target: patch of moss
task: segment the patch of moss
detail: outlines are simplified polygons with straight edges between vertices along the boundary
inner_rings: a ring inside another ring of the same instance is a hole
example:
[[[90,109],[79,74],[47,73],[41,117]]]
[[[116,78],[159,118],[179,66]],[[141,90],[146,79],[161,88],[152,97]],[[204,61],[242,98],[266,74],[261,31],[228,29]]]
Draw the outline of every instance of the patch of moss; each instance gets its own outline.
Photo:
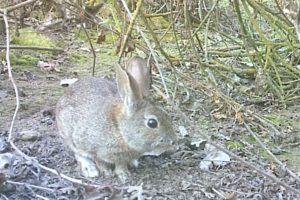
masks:
[[[85,32],[82,30],[78,30],[77,28],[73,30],[76,35],[77,39],[85,41],[86,39],[87,41],[87,38]]]
[[[170,25],[170,24],[165,18],[161,16],[156,16],[158,17],[151,17],[152,24],[156,26],[156,27],[153,28],[160,30],[161,29],[165,29],[169,27]]]
[[[225,143],[228,149],[243,150],[244,149],[244,145],[241,143],[237,141],[229,140],[230,141],[226,141],[226,143]]]
[[[285,116],[278,115],[275,113],[272,114],[264,115],[264,117],[271,121],[273,123],[278,126],[292,126],[294,125],[294,121],[291,119]]]
[[[14,44],[26,46],[30,46],[49,47],[54,47],[56,46],[52,40],[46,36],[38,32],[32,28],[19,29],[20,35],[19,37],[15,36],[12,37],[12,44]]]
[[[90,58],[86,55],[81,53],[75,52],[73,53],[71,53],[71,60],[74,61],[81,63],[86,61]]]
[[[114,33],[108,33],[107,32],[106,37],[105,43],[108,44],[114,44],[118,38],[117,37]]]
[[[115,63],[116,63],[116,62],[118,58],[114,51],[114,49],[105,48],[103,49],[102,49],[100,54],[99,55],[99,59],[102,65],[103,64],[107,65],[111,65]]]
[[[282,160],[287,161],[288,165],[289,166],[293,169],[297,171],[299,171],[300,167],[300,163],[299,150],[298,148],[289,148],[287,152],[283,152],[282,154],[276,156],[278,157],[278,158]]]
[[[88,39],[84,30],[82,29],[74,28],[73,31],[75,34],[77,39],[87,42],[88,42]],[[88,31],[89,37],[92,41],[92,43],[95,43],[96,41],[95,37],[96,39],[98,34],[97,32],[90,29]]]
[[[33,65],[35,66],[38,61],[38,58],[34,57],[30,55],[26,55],[16,56],[15,54],[11,54],[10,56],[10,60],[12,65],[32,66]]]

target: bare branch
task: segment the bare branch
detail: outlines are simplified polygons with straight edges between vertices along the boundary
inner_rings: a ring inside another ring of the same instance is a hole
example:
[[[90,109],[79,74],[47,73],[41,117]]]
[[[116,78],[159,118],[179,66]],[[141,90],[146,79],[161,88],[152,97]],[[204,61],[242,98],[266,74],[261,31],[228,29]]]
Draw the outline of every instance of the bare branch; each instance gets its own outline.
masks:
[[[49,48],[45,47],[31,46],[10,46],[10,49],[21,49],[36,50],[51,51],[58,52],[62,52],[65,50],[61,48]],[[4,45],[0,45],[0,49],[5,49],[7,48],[5,44],[5,47]]]
[[[29,1],[22,2],[16,5],[8,7],[3,10],[3,9],[1,10],[0,8],[0,12],[1,12],[5,15],[10,12],[22,7],[27,6],[25,5],[31,4],[37,1],[38,0],[27,0]]]

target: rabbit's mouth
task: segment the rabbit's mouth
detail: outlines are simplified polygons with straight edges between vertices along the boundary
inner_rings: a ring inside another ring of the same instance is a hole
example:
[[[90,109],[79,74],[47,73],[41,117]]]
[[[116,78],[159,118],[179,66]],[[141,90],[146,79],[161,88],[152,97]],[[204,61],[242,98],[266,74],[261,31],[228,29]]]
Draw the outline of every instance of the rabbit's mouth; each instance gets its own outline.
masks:
[[[159,143],[161,144],[156,144],[154,143],[150,146],[152,146],[151,150],[145,152],[143,155],[151,155],[158,156],[165,152],[169,151],[175,148],[174,147],[173,145],[163,144]]]

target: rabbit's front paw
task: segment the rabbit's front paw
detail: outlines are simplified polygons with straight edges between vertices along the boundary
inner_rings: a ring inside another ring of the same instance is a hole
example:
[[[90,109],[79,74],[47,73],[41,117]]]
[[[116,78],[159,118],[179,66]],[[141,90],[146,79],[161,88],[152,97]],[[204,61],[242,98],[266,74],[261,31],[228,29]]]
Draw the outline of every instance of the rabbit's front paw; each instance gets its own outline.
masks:
[[[99,172],[94,162],[88,158],[82,156],[78,156],[77,154],[76,158],[77,160],[80,164],[82,173],[85,177],[92,178],[97,177],[99,176]]]
[[[115,173],[122,182],[125,183],[128,179],[130,175],[130,173],[127,167],[126,165],[126,167],[122,166],[116,166],[114,173],[115,171]]]

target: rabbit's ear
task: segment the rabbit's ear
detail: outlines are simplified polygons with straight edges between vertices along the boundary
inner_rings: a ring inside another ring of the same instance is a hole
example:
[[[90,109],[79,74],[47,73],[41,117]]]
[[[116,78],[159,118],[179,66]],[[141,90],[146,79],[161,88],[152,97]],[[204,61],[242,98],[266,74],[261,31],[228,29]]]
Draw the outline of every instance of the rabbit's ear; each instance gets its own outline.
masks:
[[[136,103],[142,99],[143,99],[143,97],[138,86],[137,82],[133,79],[131,75],[126,72],[118,63],[117,66],[117,80],[118,90],[122,100],[126,108],[128,114],[134,113],[133,112],[135,102]]]
[[[143,98],[148,96],[149,95],[150,81],[150,71],[145,60],[143,58],[136,56],[134,57],[128,61],[126,68],[127,73],[134,79],[137,84],[138,90],[139,88],[139,93],[141,94]]]

